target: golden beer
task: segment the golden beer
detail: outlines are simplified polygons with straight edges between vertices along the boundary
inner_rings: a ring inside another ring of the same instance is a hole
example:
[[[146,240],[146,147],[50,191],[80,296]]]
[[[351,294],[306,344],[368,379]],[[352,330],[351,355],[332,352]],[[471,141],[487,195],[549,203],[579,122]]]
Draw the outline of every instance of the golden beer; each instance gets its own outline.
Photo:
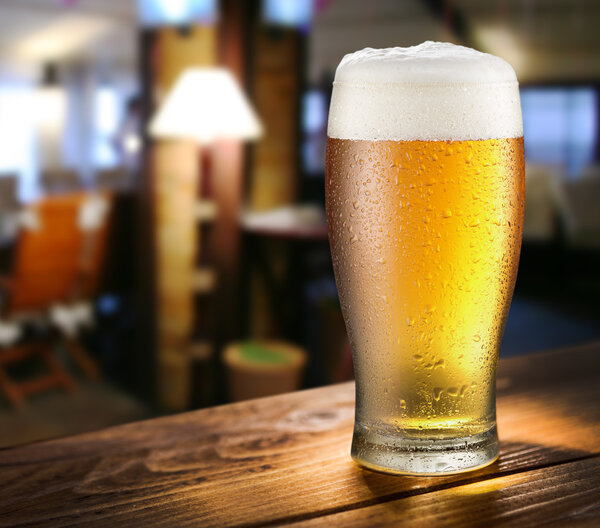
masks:
[[[356,416],[352,455],[361,465],[384,471],[402,473],[451,473],[488,464],[497,457],[498,447],[495,420],[495,378],[498,353],[515,282],[520,249],[524,208],[524,157],[522,136],[462,140],[460,130],[456,139],[428,140],[328,138],[326,188],[328,221],[332,254],[341,304],[352,348],[357,388]]]

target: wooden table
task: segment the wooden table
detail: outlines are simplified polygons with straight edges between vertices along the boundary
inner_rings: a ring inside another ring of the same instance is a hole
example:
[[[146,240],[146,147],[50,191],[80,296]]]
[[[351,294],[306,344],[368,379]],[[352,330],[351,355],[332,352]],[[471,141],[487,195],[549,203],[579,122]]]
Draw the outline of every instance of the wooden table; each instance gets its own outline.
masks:
[[[0,450],[0,526],[8,526],[190,526],[432,526],[600,526],[600,342],[585,346],[501,361],[498,382],[498,415],[501,444],[500,461],[480,471],[445,477],[395,477],[362,470],[349,457],[353,415],[353,385],[349,383],[140,422],[83,435]]]

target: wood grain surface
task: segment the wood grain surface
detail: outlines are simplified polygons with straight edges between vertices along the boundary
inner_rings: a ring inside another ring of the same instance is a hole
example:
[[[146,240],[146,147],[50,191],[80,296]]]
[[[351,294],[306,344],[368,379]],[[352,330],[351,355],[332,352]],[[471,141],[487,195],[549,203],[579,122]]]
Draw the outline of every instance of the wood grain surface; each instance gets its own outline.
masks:
[[[274,526],[278,525],[373,526],[383,525],[432,526],[600,526],[600,342],[584,346],[500,361],[498,380],[498,418],[502,453],[497,463],[478,471],[446,477],[395,477],[363,470],[353,463],[349,455],[353,418],[353,384],[349,383],[246,402],[130,424],[83,435],[0,450],[0,526]]]

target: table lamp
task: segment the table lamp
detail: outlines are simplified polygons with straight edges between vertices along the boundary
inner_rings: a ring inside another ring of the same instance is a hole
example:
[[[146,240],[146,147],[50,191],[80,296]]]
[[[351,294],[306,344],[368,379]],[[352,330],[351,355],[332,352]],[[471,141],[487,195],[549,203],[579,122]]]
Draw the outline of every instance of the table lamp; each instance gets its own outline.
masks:
[[[257,139],[262,133],[262,127],[247,99],[228,70],[214,67],[215,68],[192,68],[183,73],[151,121],[149,129],[150,135],[158,138],[181,139],[192,139],[202,145],[212,142],[217,139]]]
[[[189,358],[184,354],[194,329],[195,311],[193,299],[195,294],[210,294],[218,281],[217,313],[221,304],[235,300],[239,241],[239,214],[242,190],[242,148],[236,140],[255,139],[262,135],[262,127],[247,99],[229,71],[222,67],[187,69],[177,81],[151,120],[149,127],[150,136],[163,140],[153,146],[153,172],[156,213],[158,320],[158,348],[159,394],[164,406],[174,409],[184,409],[189,398]],[[200,210],[207,205],[216,212],[211,229],[210,266],[197,267],[197,221],[201,220]],[[230,312],[216,318],[218,326],[210,341],[202,344],[212,349],[212,344],[228,338],[234,328],[227,328],[223,321],[233,319]],[[212,192],[214,201],[197,200],[200,178]],[[209,174],[201,175],[200,148],[204,159],[209,158]],[[214,150],[206,148],[217,140]]]

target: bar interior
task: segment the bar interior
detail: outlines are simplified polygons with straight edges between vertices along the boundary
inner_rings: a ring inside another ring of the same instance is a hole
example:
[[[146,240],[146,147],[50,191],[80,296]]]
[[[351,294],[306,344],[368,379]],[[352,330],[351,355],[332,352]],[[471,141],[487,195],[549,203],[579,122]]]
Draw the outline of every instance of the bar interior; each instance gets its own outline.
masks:
[[[353,381],[351,351],[336,289],[325,213],[325,151],[329,105],[335,68],[345,54],[367,47],[411,46],[428,40],[452,42],[502,57],[511,64],[519,78],[526,160],[525,224],[518,278],[500,352],[502,373],[517,372],[514,383],[526,390],[536,352],[581,346],[600,339],[600,3],[593,1],[511,0],[0,0],[0,446],[7,455],[33,443],[67,437],[76,451],[86,443],[76,434],[108,431],[127,442],[141,420],[186,420],[184,412],[215,408],[233,421],[238,408],[252,429],[251,407],[216,407],[285,393],[297,403],[312,393],[287,393]],[[336,404],[349,396],[338,387],[327,398],[320,392],[324,416],[307,414],[307,431],[325,431],[328,412],[343,422],[353,410]],[[215,517],[205,525],[277,524],[279,517],[260,517],[251,509],[238,518]],[[571,372],[578,364],[592,376],[597,361],[574,353],[575,366],[559,361],[549,370]],[[211,434],[211,414],[201,425],[182,427],[181,435]],[[257,402],[263,416],[285,406],[283,398]],[[364,481],[374,494],[384,494],[387,484],[375,474]],[[557,442],[564,448],[580,449],[588,455],[599,445]],[[285,523],[317,516],[292,508]],[[549,420],[558,427],[569,417],[557,407]],[[351,431],[344,429],[346,443],[337,447],[348,462]],[[509,375],[499,378],[498,393],[508,389]],[[512,413],[507,399],[498,408]],[[599,438],[597,424],[587,436]]]

